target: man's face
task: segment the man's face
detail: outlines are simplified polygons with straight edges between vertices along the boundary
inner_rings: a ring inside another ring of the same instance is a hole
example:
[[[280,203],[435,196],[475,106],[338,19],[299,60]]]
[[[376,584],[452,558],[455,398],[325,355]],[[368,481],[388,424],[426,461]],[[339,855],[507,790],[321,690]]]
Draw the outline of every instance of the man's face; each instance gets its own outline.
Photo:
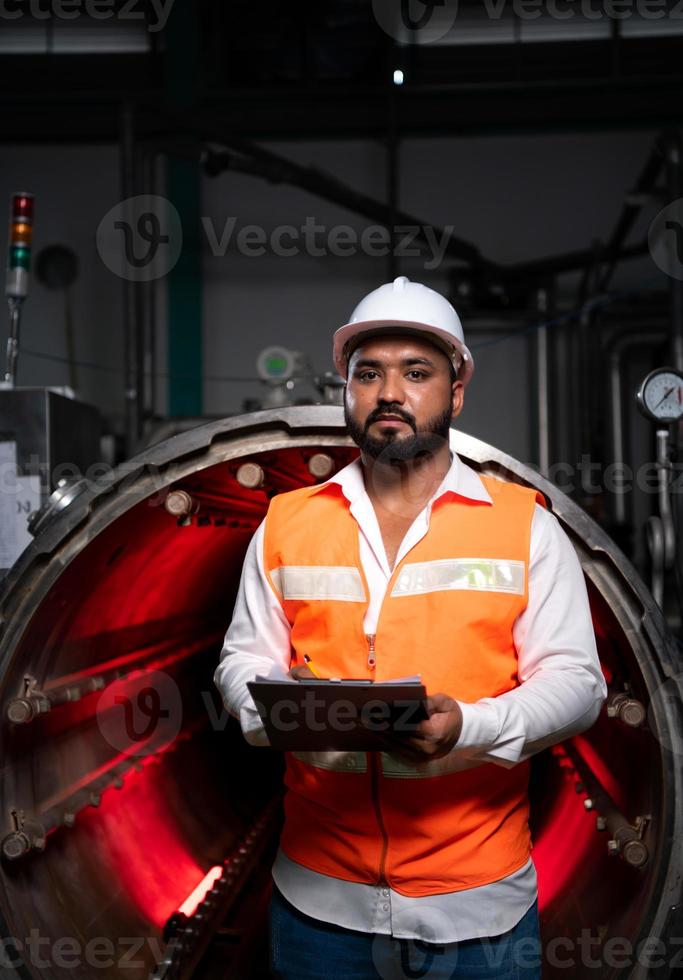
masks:
[[[460,413],[463,403],[463,386],[461,381],[451,381],[450,363],[446,355],[435,346],[419,337],[382,335],[362,342],[354,351],[349,362],[344,402],[345,420],[351,437],[363,452],[373,458],[389,462],[412,459],[422,454],[432,454],[447,442],[451,419]]]

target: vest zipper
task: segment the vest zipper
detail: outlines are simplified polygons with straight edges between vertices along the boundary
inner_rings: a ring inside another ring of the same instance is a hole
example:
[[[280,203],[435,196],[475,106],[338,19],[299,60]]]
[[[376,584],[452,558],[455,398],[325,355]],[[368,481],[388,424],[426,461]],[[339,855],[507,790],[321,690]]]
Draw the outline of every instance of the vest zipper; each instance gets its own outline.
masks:
[[[379,797],[380,752],[369,752],[368,755],[370,761],[371,779],[371,791],[373,804],[382,841],[382,845],[380,855],[378,884],[382,885],[386,884],[385,871],[385,865],[388,846],[388,836],[382,814]]]
[[[376,634],[365,634],[368,645],[367,665],[369,670],[374,670],[376,665],[376,657],[375,646]]]

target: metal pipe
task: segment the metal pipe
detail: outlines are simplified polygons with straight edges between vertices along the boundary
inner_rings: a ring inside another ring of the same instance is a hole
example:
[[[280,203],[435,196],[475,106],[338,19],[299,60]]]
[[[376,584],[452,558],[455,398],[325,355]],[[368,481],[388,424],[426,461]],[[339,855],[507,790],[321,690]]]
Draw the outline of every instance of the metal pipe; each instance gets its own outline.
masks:
[[[676,535],[673,519],[670,492],[671,461],[669,453],[669,429],[659,427],[656,432],[656,463],[657,469],[659,514],[650,516],[646,524],[647,541],[651,559],[652,593],[660,608],[664,609],[664,601],[666,572],[673,567],[676,555]]]
[[[153,419],[158,414],[157,405],[157,318],[156,283],[149,283],[147,288],[148,314],[148,337],[146,362],[148,410],[149,417]]]
[[[652,148],[649,156],[632,192],[628,195],[615,228],[606,249],[606,256],[608,264],[600,280],[599,291],[603,292],[607,289],[617,264],[617,257],[622,245],[636,221],[646,199],[662,169],[664,162],[662,139],[658,138]]]
[[[664,541],[664,567],[667,571],[673,566],[676,549],[676,537],[673,521],[670,494],[670,488],[671,462],[669,452],[669,430],[665,428],[658,428],[656,432],[656,453],[658,472],[658,501]]]
[[[128,457],[134,453],[140,433],[140,393],[138,385],[138,372],[136,367],[138,347],[138,314],[136,298],[136,284],[126,276],[123,280],[124,358],[124,400],[125,422],[125,443]],[[120,145],[121,155],[121,190],[123,202],[128,202],[135,194],[135,160],[133,114],[131,106],[127,104],[122,108]],[[127,223],[132,226],[132,215]]]
[[[577,363],[577,372],[575,376],[576,392],[576,397],[578,408],[578,441],[580,453],[591,452],[591,436],[594,422],[590,411],[589,400],[590,372],[589,337],[594,317],[594,310],[590,307],[586,307],[582,312],[578,319],[574,332],[575,336]]]
[[[7,346],[5,382],[13,387],[15,383],[16,371],[16,365],[18,353],[19,336],[21,313],[21,300],[16,298],[9,298],[10,322],[10,327]]]
[[[683,370],[683,280],[674,276],[670,276],[671,320],[671,360],[674,367],[678,370]],[[669,199],[671,203],[678,202],[682,195],[682,176],[681,169],[683,161],[683,157],[680,134],[676,132],[668,135],[666,145],[666,164]],[[674,236],[669,235],[669,248],[675,248]],[[675,258],[671,268],[676,267]]]
[[[231,135],[221,141],[227,146],[235,148],[223,152],[211,151],[204,156],[204,169],[208,176],[215,176],[227,169],[259,175],[273,183],[286,183],[303,188],[310,192],[390,228],[392,219],[403,225],[409,225],[417,231],[417,241],[430,244],[424,237],[423,230],[428,223],[422,222],[415,216],[397,209],[393,212],[390,206],[371,197],[357,192],[331,175],[312,167],[304,167],[261,147]],[[500,267],[484,258],[476,246],[451,234],[445,229],[430,225],[433,234],[436,238],[445,242],[445,250],[448,255],[476,267],[498,271]]]
[[[391,226],[392,216],[390,206],[359,193],[332,176],[312,167],[304,167],[248,141],[238,139],[232,136],[222,139],[223,145],[234,148],[223,151],[211,150],[203,154],[203,166],[207,176],[216,176],[226,170],[231,170],[260,176],[273,183],[286,183],[304,188],[311,193],[344,207],[387,227]],[[479,268],[499,276],[542,276],[581,269],[594,257],[593,249],[584,249],[510,266],[502,266],[485,258],[476,246],[447,232],[444,228],[430,226],[435,237],[445,241],[445,254],[464,262],[474,268]],[[430,245],[423,236],[422,230],[426,224],[413,215],[397,210],[394,217],[399,223],[413,226],[418,232],[416,240]],[[649,244],[645,241],[620,250],[613,258],[618,261],[648,254]]]
[[[501,272],[510,276],[525,276],[530,277],[555,275],[559,273],[581,270],[594,259],[594,247],[563,253],[545,258],[503,267]],[[620,249],[614,257],[615,261],[622,261],[627,259],[640,257],[649,253],[649,246],[646,240],[637,244]]]
[[[146,350],[145,355],[145,367],[147,378],[146,390],[147,394],[146,413],[153,418],[156,412],[157,388],[157,380],[156,373],[157,369],[156,320],[156,281],[151,281],[146,284],[145,293]],[[156,151],[149,147],[145,157],[143,177],[145,194],[154,195],[156,190]]]
[[[396,101],[394,92],[390,90],[388,112],[386,158],[387,200],[389,211],[388,219],[391,242],[388,257],[388,281],[392,281],[398,275],[398,265],[396,253],[396,214],[398,206],[398,188],[399,184],[398,159],[398,140],[396,120]]]
[[[536,395],[538,454],[539,472],[547,478],[549,472],[551,451],[550,442],[549,367],[549,341],[547,329],[541,327],[535,332],[536,346],[536,374],[537,378]],[[539,289],[537,293],[537,309],[541,323],[546,319],[548,311],[548,294],[546,289]]]
[[[655,347],[667,340],[663,333],[643,332],[618,336],[610,346],[608,355],[609,371],[609,400],[611,420],[612,449],[612,460],[616,471],[623,470],[625,452],[624,437],[623,396],[621,370],[623,352],[636,347]],[[613,497],[614,503],[614,519],[617,524],[624,524],[626,520],[626,509],[624,493],[615,493]]]

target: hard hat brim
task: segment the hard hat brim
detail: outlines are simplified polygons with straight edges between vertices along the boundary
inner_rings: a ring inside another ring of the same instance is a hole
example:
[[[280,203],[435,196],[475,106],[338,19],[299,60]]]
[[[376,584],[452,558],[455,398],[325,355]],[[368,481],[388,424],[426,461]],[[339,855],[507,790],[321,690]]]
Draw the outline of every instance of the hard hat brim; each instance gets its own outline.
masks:
[[[427,339],[433,338],[437,342],[437,346],[447,354],[454,349],[461,355],[462,362],[457,376],[464,386],[468,384],[474,371],[474,364],[472,356],[465,344],[460,341],[447,331],[419,321],[391,319],[385,320],[370,320],[348,323],[336,330],[333,336],[333,358],[335,369],[346,381],[348,359],[345,353],[346,345],[357,336],[359,344],[362,338],[358,335],[389,334],[391,327],[401,328],[396,333],[402,333],[407,330],[422,335]]]

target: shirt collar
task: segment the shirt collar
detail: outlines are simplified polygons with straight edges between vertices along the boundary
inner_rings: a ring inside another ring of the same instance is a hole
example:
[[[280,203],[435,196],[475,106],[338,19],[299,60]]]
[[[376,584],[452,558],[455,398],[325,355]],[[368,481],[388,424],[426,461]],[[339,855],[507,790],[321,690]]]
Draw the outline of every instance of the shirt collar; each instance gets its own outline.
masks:
[[[451,464],[441,483],[429,503],[432,504],[446,493],[450,492],[465,498],[485,503],[492,504],[492,500],[476,471],[468,465],[451,448]],[[318,489],[337,484],[350,504],[354,503],[366,492],[362,464],[359,457],[339,471],[325,483],[320,485]]]

